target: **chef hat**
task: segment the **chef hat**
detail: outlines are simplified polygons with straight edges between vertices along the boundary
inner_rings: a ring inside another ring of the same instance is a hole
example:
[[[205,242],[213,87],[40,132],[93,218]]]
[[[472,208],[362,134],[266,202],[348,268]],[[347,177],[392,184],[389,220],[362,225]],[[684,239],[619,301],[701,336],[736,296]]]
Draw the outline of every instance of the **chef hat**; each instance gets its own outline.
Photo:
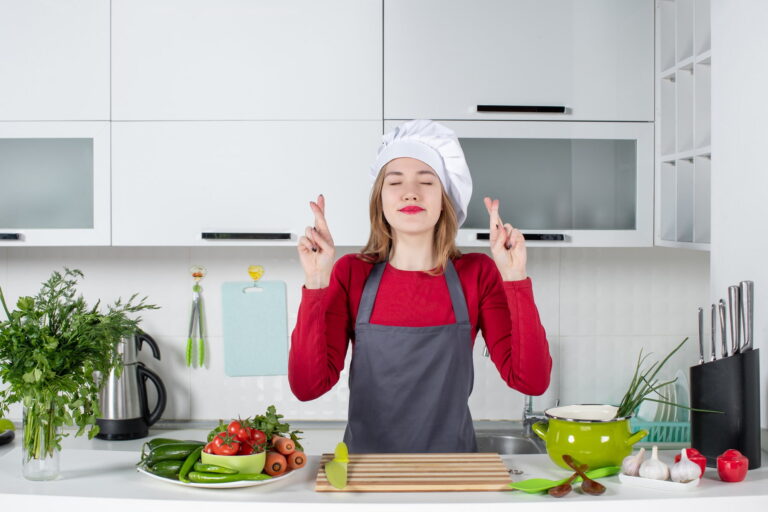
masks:
[[[472,192],[472,180],[463,152],[456,134],[449,128],[430,120],[411,120],[403,123],[384,135],[375,161],[370,170],[371,180],[375,181],[382,167],[395,158],[408,157],[417,159],[429,165],[437,174],[456,211],[459,226],[466,220],[467,208]]]

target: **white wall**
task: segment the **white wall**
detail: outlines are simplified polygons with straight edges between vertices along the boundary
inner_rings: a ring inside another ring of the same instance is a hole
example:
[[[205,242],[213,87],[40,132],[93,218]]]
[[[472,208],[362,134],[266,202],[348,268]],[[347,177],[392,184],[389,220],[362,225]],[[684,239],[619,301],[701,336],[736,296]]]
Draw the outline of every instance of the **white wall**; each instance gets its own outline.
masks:
[[[35,294],[53,270],[67,266],[81,269],[86,275],[79,288],[90,304],[99,298],[107,302],[138,292],[163,308],[145,313],[142,326],[161,343],[162,362],[153,361],[148,353],[141,358],[163,378],[170,393],[165,419],[212,419],[256,414],[273,402],[289,419],[346,419],[347,399],[346,370],[336,388],[313,402],[301,403],[291,395],[286,376],[234,378],[224,376],[222,354],[220,293],[221,282],[248,280],[246,267],[254,263],[266,267],[265,280],[285,280],[288,287],[289,330],[294,327],[303,276],[295,248],[104,248],[0,248],[0,285],[13,305],[19,296]],[[669,375],[696,362],[696,307],[706,302],[708,291],[709,254],[700,252],[660,248],[626,249],[575,249],[529,248],[529,271],[534,283],[534,291],[555,361],[553,384],[545,396],[533,402],[538,409],[553,405],[558,396],[562,404],[616,402],[621,398],[641,346],[661,357],[685,336],[692,336],[685,352],[670,363]],[[475,347],[475,386],[470,403],[474,419],[520,419],[523,396],[507,388],[490,361],[482,356],[483,341],[479,335]],[[207,266],[208,275],[203,282],[207,311],[210,368],[188,370],[183,362],[192,282],[187,270],[192,263]],[[16,406],[9,417],[20,420],[21,412]],[[337,256],[354,250],[340,247]]]
[[[763,0],[712,0],[712,145],[713,149],[712,200],[712,237],[710,295],[712,301],[727,297],[727,287],[749,278],[755,282],[755,345],[761,349],[761,391],[762,427],[768,427],[768,346],[766,342],[768,331],[768,257],[768,240],[766,229],[768,217],[768,167],[766,161],[768,105],[765,98],[768,87],[768,55],[765,50],[768,40],[765,27],[768,22],[768,3]]]

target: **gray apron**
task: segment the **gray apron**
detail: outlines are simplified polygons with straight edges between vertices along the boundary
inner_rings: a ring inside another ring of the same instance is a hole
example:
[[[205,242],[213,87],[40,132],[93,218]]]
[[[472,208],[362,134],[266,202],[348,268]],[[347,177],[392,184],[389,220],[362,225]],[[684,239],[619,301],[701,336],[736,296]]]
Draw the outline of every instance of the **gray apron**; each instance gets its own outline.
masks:
[[[355,340],[349,378],[350,393],[348,421],[344,439],[351,453],[458,452],[476,452],[477,446],[468,401],[474,380],[470,321],[461,285],[452,262],[448,259],[445,274],[456,320],[455,324],[421,327],[391,326],[369,323],[374,303],[386,262],[376,264],[366,281],[355,325]]]

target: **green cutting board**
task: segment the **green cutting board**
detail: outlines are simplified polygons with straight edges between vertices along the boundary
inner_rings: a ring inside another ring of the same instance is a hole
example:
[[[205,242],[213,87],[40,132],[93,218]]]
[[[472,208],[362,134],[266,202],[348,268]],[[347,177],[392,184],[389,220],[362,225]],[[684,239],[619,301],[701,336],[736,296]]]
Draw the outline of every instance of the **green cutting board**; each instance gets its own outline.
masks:
[[[253,286],[253,282],[223,282],[222,287],[223,333],[225,373],[229,376],[254,376],[287,375],[288,341],[286,286],[284,281],[259,281],[258,285],[261,291],[244,293],[243,290]]]

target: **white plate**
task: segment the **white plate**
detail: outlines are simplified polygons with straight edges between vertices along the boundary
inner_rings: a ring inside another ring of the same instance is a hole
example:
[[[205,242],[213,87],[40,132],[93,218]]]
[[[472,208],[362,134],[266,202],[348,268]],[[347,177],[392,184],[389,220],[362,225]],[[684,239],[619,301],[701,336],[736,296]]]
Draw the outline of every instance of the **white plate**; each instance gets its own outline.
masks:
[[[677,378],[676,385],[677,400],[680,405],[690,406],[688,380],[686,373],[681,370],[678,370],[675,376]],[[675,419],[675,421],[681,422],[685,422],[689,421],[689,410],[682,408],[676,408],[677,412]]]
[[[694,491],[699,484],[701,479],[699,478],[687,483],[681,483],[670,481],[663,481],[646,478],[629,476],[619,472],[619,479],[621,483],[633,486],[660,490],[671,491],[675,492],[680,491]]]
[[[280,481],[305,468],[306,464],[304,467],[292,470],[282,475],[265,480],[255,481],[243,481],[223,483],[186,483],[178,480],[174,480],[156,475],[142,468],[137,467],[137,471],[152,478],[168,483],[191,487],[218,489],[251,487],[255,486],[268,484]]]
[[[650,422],[655,421],[656,414],[658,409],[661,404],[650,400],[644,400],[641,404],[638,411],[638,418],[643,421]]]

